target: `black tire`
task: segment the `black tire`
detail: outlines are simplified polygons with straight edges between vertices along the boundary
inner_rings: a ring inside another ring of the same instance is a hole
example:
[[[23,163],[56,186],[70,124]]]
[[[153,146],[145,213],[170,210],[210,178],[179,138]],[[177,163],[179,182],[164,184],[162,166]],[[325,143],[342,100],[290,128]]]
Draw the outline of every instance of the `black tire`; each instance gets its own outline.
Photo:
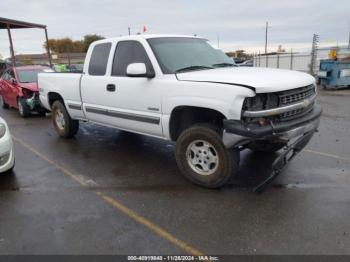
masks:
[[[236,174],[239,168],[239,150],[230,150],[226,149],[216,127],[205,124],[199,124],[184,130],[179,137],[176,144],[176,161],[180,170],[184,176],[195,184],[208,188],[218,188],[226,184],[233,175]],[[212,146],[211,150],[205,150],[203,152],[199,151],[201,155],[203,163],[206,158],[205,158],[209,151],[213,154],[212,148],[217,155],[218,161],[217,167],[214,163],[212,167],[211,173],[203,174],[201,169],[192,164],[190,164],[188,159],[193,159],[198,156],[193,156],[193,151],[189,149],[192,144],[196,146],[202,142],[195,143],[195,141],[203,141],[210,144]]]
[[[26,118],[30,116],[31,115],[31,111],[29,106],[27,104],[23,98],[18,98],[17,102],[18,104],[18,111],[21,117]]]
[[[62,101],[57,100],[53,103],[52,108],[52,118],[54,127],[56,131],[59,135],[60,137],[69,138],[73,137],[78,131],[79,129],[79,121],[77,120],[73,120],[69,115]],[[59,119],[61,117],[63,118],[63,122],[60,122]]]
[[[3,109],[9,109],[9,106],[5,101],[3,97],[1,97],[1,103],[2,101],[1,106]]]
[[[255,141],[246,147],[255,152],[259,152],[272,153],[276,152],[283,148],[283,147],[287,145],[288,144],[284,142],[280,142],[262,141]]]

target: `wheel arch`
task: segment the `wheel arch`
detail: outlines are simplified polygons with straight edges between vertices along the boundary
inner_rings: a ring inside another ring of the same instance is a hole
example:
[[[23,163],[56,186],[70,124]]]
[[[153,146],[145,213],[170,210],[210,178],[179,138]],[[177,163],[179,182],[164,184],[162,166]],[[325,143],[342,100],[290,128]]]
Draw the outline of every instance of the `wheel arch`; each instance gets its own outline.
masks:
[[[58,100],[58,101],[62,101],[64,105],[64,100],[62,96],[59,93],[55,92],[49,92],[47,95],[48,99],[48,103],[51,109],[53,104],[53,103]]]
[[[198,123],[210,123],[216,126],[220,129],[222,128],[223,120],[227,118],[223,113],[215,109],[208,107],[184,105],[179,105],[174,107],[171,112],[168,126],[169,130],[169,136],[172,141],[176,141],[182,131],[191,126]]]

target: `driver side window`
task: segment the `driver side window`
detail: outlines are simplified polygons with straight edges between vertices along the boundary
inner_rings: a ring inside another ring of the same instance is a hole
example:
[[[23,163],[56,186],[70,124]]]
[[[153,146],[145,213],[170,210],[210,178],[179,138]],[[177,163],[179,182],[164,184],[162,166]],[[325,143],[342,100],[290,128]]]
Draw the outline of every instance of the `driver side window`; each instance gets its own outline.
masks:
[[[145,63],[147,72],[153,72],[153,68],[151,63],[145,50],[141,43],[134,41],[122,41],[117,44],[116,50],[114,55],[112,71],[112,76],[126,76],[126,70],[128,65],[134,63]]]

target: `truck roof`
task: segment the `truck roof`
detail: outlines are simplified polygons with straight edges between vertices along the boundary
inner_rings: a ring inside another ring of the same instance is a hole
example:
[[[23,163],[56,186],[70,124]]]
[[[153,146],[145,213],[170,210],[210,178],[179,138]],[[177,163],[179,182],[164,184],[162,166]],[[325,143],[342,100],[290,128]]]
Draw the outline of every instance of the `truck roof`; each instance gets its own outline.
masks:
[[[195,36],[185,35],[181,35],[163,34],[142,34],[138,35],[129,35],[117,37],[109,38],[101,40],[99,40],[93,43],[101,43],[114,41],[125,40],[138,40],[143,39],[160,38],[175,37],[194,38],[203,39],[205,38]]]

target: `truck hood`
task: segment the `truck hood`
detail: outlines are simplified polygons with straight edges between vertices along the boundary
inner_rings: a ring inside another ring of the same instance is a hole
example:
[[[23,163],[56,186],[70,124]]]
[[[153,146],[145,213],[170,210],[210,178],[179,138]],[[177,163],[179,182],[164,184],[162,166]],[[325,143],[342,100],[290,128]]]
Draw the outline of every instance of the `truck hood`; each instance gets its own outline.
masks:
[[[312,84],[316,81],[311,75],[296,71],[266,68],[248,67],[227,67],[225,68],[221,68],[195,71],[180,73],[177,74],[177,79],[181,81],[210,82],[244,86],[248,88],[254,89],[256,93],[266,93],[287,90],[297,88]]]
[[[28,89],[34,92],[38,92],[39,91],[38,86],[38,84],[36,83],[20,83],[20,85],[23,89],[24,88]]]

